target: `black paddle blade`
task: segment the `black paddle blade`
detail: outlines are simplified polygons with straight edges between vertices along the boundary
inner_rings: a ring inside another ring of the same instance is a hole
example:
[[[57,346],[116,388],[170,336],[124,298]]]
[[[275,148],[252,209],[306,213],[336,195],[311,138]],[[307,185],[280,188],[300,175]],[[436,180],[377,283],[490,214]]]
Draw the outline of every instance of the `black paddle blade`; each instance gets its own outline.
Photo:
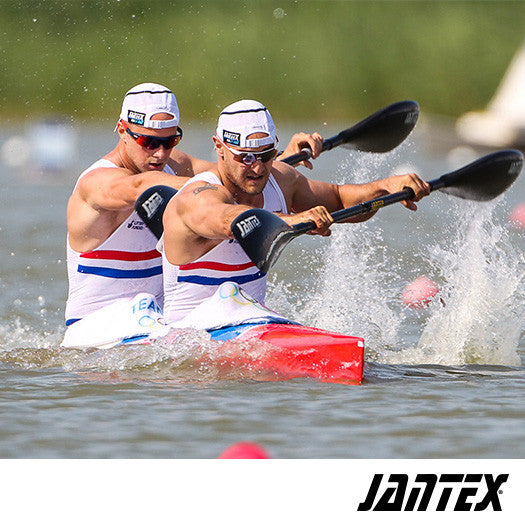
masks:
[[[416,125],[419,115],[419,107],[416,102],[407,100],[394,103],[380,110],[349,128],[323,141],[322,152],[327,151],[341,145],[348,149],[353,149],[365,152],[376,153],[382,153],[390,151],[395,148],[404,141]],[[295,166],[304,160],[310,159],[312,154],[310,148],[305,148],[300,152],[280,160],[290,165]]]
[[[157,185],[148,189],[141,194],[136,201],[134,207],[136,212],[146,225],[159,240],[162,235],[163,231],[162,217],[169,200],[178,192],[174,188],[162,185]]]
[[[432,190],[439,189],[443,192],[460,198],[477,201],[488,201],[498,196],[511,186],[520,173],[523,165],[524,157],[520,151],[510,149],[508,150],[501,150],[485,156],[453,172],[443,175],[434,181],[430,182]]]
[[[378,111],[352,127],[339,133],[335,146],[340,144],[349,149],[355,149],[366,152],[379,153],[388,152],[395,148],[405,140],[416,125],[419,115],[419,107],[416,101],[407,100],[392,104]]]
[[[263,209],[250,209],[242,213],[235,218],[231,225],[231,230],[235,238],[248,256],[261,271],[266,273],[276,260],[286,245],[295,235],[293,229],[276,215]]]

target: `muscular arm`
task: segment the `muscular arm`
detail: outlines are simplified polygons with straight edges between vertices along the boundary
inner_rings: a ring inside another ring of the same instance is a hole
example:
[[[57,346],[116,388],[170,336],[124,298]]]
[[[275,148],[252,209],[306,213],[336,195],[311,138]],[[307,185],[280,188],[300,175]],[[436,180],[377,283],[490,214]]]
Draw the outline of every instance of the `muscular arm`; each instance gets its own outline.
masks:
[[[81,178],[75,191],[80,199],[95,210],[117,211],[122,210],[132,210],[136,199],[147,189],[155,185],[167,185],[179,190],[189,178],[170,175],[164,172],[151,171],[135,174],[124,168],[100,168],[92,171]]]
[[[391,193],[401,191],[408,186],[416,192],[414,200],[403,201],[404,206],[412,210],[418,209],[414,202],[429,194],[429,185],[414,174],[398,175],[362,184],[351,184],[339,185],[308,179],[292,168],[288,167],[282,163],[275,163],[276,169],[274,173],[288,200],[290,209],[294,212],[300,212],[315,206],[324,206],[330,212],[349,207]],[[368,219],[373,216],[375,212],[351,218],[348,222],[360,222]]]
[[[185,264],[195,260],[224,240],[232,237],[230,226],[234,218],[249,207],[236,204],[227,189],[221,186],[199,181],[187,186],[172,199],[167,206],[163,217],[164,231],[164,247],[167,258],[173,264]]]
[[[185,187],[168,204],[163,216],[164,234],[164,247],[167,258],[173,264],[181,265],[194,261],[224,240],[234,238],[231,229],[231,223],[238,215],[253,207],[235,203],[231,193],[223,186],[210,184],[202,181],[198,181]],[[311,234],[329,235],[329,227],[332,222],[331,218],[324,208],[319,206],[294,215],[278,214],[290,225],[311,220],[319,226]]]
[[[130,214],[133,209],[135,201],[139,195],[149,187],[159,184],[169,185],[177,189],[183,185],[187,178],[170,175],[163,172],[155,171],[133,174],[129,170],[122,168],[100,168],[88,173],[79,180],[78,184],[68,202],[67,217],[69,240],[71,246],[75,251],[84,252],[94,249],[107,239]]]
[[[186,187],[173,201],[173,207],[176,213],[186,228],[197,236],[213,240],[223,240],[233,237],[230,227],[232,220],[239,214],[251,207],[236,204],[228,190],[222,186],[210,184],[200,181]],[[168,215],[164,225],[169,228],[170,215]],[[171,202],[166,211],[170,210]]]

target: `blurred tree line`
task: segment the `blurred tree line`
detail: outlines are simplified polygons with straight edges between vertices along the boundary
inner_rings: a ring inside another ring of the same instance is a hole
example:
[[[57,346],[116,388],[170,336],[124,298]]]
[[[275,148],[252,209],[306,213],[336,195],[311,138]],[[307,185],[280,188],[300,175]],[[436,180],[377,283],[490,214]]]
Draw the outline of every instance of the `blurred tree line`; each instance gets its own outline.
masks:
[[[525,2],[518,0],[425,1],[217,0],[213,1],[153,0],[0,0],[0,105],[5,119],[34,118],[49,115],[63,115],[74,120],[115,120],[125,90],[140,82],[152,81],[168,85],[177,95],[183,120],[203,121],[214,120],[221,108],[239,98],[255,98],[267,104],[279,119],[311,121],[336,120],[360,117],[396,100],[415,99],[426,112],[453,116],[486,106],[524,37]]]

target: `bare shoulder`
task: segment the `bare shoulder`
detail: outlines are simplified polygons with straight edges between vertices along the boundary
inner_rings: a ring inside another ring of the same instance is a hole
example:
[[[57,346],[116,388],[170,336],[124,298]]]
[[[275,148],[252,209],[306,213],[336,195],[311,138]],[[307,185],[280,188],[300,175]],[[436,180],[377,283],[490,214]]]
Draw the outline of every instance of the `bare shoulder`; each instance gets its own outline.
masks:
[[[100,167],[89,171],[80,178],[74,192],[81,195],[90,194],[95,188],[99,189],[105,186],[108,186],[117,179],[128,177],[133,174],[129,169],[118,167]]]
[[[272,171],[287,201],[289,210],[296,212],[304,211],[315,206],[322,205],[326,207],[330,210],[338,209],[339,204],[338,189],[337,185],[314,179],[309,178],[304,175],[294,168],[282,162],[275,162]]]
[[[210,183],[206,181],[199,180],[188,184],[171,199],[166,208],[163,220],[166,231],[170,232],[177,231],[183,224],[194,233],[198,231],[213,218],[214,219],[218,216],[221,208],[224,204],[234,204],[232,196],[224,186]]]
[[[233,202],[233,199],[230,193],[223,185],[210,183],[210,182],[202,180],[197,180],[186,185],[183,190],[180,191],[177,196],[183,199],[191,205],[197,205],[198,201],[201,201],[209,199],[217,199],[229,202]]]
[[[117,208],[111,209],[105,203],[104,197],[111,185],[120,179],[125,180],[131,173],[128,169],[105,167],[91,170],[81,177],[76,187],[68,201],[67,210],[67,222],[70,246],[77,251],[82,252],[94,249],[110,236],[113,231],[121,224],[130,213],[129,209],[121,210]]]
[[[177,149],[174,148],[170,156],[169,163],[170,167],[174,170],[177,175],[188,177],[192,177],[197,174],[202,172],[211,170],[215,167],[215,163],[194,157]]]
[[[293,167],[285,163],[276,160],[273,164],[271,172],[284,193],[293,192],[297,186],[303,179],[306,180],[306,177]]]

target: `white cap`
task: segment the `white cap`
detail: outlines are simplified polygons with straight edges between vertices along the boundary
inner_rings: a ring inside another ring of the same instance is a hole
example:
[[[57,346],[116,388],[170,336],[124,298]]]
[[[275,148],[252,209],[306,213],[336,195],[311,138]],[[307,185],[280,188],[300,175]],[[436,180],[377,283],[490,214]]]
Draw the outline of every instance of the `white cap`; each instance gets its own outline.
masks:
[[[153,83],[142,83],[129,90],[125,95],[119,119],[148,128],[161,129],[179,126],[179,110],[175,96],[171,90],[164,86]],[[159,113],[167,113],[173,117],[167,120],[152,120],[152,117]]]
[[[265,106],[258,102],[253,100],[241,100],[226,107],[221,113],[218,120],[217,137],[226,144],[240,148],[255,148],[273,144],[277,144],[276,130],[271,115]],[[247,137],[254,133],[266,133],[267,137],[247,139]]]

